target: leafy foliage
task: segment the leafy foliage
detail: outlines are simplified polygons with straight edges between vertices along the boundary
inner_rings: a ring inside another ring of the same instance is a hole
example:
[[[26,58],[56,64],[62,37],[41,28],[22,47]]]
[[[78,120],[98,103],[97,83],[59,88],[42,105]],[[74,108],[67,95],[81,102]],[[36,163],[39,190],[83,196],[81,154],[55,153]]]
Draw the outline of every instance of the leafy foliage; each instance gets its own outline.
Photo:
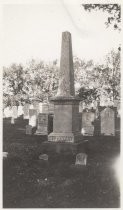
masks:
[[[50,97],[56,95],[58,84],[59,72],[59,68],[56,61],[49,63],[45,63],[42,61],[38,61],[32,60],[24,66],[15,64],[11,65],[9,68],[3,67],[3,101],[4,105],[13,104],[18,104],[19,101],[30,101],[33,99],[38,99],[42,101],[48,101]],[[91,60],[87,62],[76,57],[74,57],[75,85],[77,84],[79,88],[76,89],[76,94],[87,104],[93,102],[98,99],[100,99],[104,95],[111,100],[118,99],[120,98],[120,51],[116,52],[112,51],[106,56],[105,64],[101,65],[94,65],[93,61]]]
[[[104,23],[108,26],[107,27],[111,25],[112,23],[114,28],[114,29],[118,29],[120,32],[121,28],[120,26],[121,20],[121,6],[118,4],[83,4],[81,5],[85,8],[84,9],[90,12],[92,10],[102,10],[103,12],[107,12],[109,15],[107,21]]]

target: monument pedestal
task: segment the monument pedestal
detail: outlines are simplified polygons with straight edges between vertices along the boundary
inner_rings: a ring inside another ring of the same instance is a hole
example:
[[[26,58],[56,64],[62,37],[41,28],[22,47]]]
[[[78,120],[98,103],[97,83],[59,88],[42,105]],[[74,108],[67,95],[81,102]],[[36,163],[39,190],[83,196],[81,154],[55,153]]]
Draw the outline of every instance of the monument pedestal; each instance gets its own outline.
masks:
[[[54,103],[54,113],[53,128],[53,132],[49,134],[48,139],[48,141],[55,142],[69,142],[73,143],[78,142],[82,140],[81,129],[81,115],[79,112],[79,102],[80,100],[74,97],[55,97],[51,99]]]
[[[54,152],[58,153],[65,152],[75,154],[79,151],[78,150],[83,143],[83,137],[81,133],[81,115],[79,112],[79,99],[78,99],[74,97],[56,97],[52,98],[52,100],[54,103],[54,113],[53,128],[53,132],[48,135],[48,142],[44,142],[43,145],[43,147],[47,152],[52,150]]]

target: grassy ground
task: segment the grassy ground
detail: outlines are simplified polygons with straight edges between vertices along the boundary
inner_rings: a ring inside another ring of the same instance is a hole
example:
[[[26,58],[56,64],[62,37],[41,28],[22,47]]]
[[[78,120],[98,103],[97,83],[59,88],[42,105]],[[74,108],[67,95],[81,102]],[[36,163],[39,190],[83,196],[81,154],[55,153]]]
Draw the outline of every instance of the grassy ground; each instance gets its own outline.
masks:
[[[114,169],[112,168],[115,158],[120,154],[119,143],[119,139],[102,137],[103,138],[95,137],[89,139],[89,143],[87,165],[86,167],[75,167],[75,157],[71,155],[59,155],[53,154],[49,155],[49,162],[44,162],[38,159],[38,157],[41,151],[42,142],[47,139],[45,137],[25,136],[25,130],[26,120],[19,119],[14,125],[11,125],[9,119],[5,119],[3,129],[3,151],[7,152],[9,153],[8,157],[3,160],[3,207],[6,208],[119,208],[120,196],[119,187]]]

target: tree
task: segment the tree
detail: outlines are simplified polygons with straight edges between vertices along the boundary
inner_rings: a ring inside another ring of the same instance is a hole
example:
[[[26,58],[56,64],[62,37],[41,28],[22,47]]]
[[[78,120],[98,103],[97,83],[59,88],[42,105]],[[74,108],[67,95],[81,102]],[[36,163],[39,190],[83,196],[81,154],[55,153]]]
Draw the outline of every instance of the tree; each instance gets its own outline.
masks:
[[[17,65],[18,64],[12,64],[9,68],[5,68],[4,66],[3,71],[3,98],[6,102],[7,103],[11,104],[14,103],[15,105],[16,101],[22,100],[21,99],[21,98],[23,94],[23,88],[24,84],[23,75],[23,66],[21,64]]]
[[[120,100],[120,52],[119,50],[116,52],[112,50],[107,56],[106,54],[105,63],[102,65],[94,65],[92,61],[85,62],[80,60],[79,58],[74,59],[75,79],[76,82],[80,84],[80,88],[78,89],[77,93],[82,100],[87,104],[99,99],[100,101],[105,95],[107,99],[110,99],[110,101],[114,101],[116,99]]]
[[[24,67],[22,67],[22,65],[13,64],[9,67],[8,68],[4,67],[3,70],[3,100],[4,104],[9,105],[7,104],[12,104],[13,102],[17,104],[18,101],[30,101],[33,99],[38,99],[42,101],[47,101],[51,96],[55,95],[58,87],[58,68],[57,63],[56,61],[50,64],[46,64],[42,61],[37,62],[37,61],[33,59]]]
[[[11,65],[9,68],[4,67],[3,72],[3,101],[5,105],[10,104],[14,101],[23,101],[35,99],[38,99],[42,101],[48,101],[50,97],[55,96],[57,92],[58,87],[59,75],[59,68],[56,61],[51,63],[45,63],[41,61],[32,60],[24,66],[15,64]],[[93,60],[87,61],[81,60],[80,58],[74,57],[73,62],[74,60],[75,84],[75,89],[77,83],[78,88],[76,90],[76,95],[79,95],[82,100],[87,104],[91,103],[98,99],[100,99],[105,95],[112,101],[120,98],[120,47],[117,52],[111,51],[106,57],[104,65],[94,65]]]
[[[121,5],[117,4],[82,4],[82,5],[86,11],[90,11],[89,12],[93,10],[101,10],[108,13],[109,15],[107,21],[105,23],[107,27],[111,25],[113,25],[114,29],[116,29],[120,31],[121,29],[121,25],[120,27],[121,21]]]

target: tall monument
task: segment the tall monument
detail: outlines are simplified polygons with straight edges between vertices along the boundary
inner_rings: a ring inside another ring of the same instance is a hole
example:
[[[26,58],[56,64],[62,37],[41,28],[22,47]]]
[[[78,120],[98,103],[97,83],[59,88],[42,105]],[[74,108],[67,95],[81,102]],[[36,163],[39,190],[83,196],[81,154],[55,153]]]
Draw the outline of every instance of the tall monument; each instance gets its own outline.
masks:
[[[75,143],[80,142],[82,141],[81,128],[80,118],[79,109],[79,99],[75,97],[74,79],[73,58],[72,51],[72,47],[71,34],[68,32],[63,32],[62,35],[61,57],[60,63],[59,82],[58,91],[56,96],[52,98],[51,99],[51,100],[54,104],[54,109],[53,128],[53,132],[48,135],[48,142],[56,142],[61,144],[59,145],[63,145],[60,143]]]

